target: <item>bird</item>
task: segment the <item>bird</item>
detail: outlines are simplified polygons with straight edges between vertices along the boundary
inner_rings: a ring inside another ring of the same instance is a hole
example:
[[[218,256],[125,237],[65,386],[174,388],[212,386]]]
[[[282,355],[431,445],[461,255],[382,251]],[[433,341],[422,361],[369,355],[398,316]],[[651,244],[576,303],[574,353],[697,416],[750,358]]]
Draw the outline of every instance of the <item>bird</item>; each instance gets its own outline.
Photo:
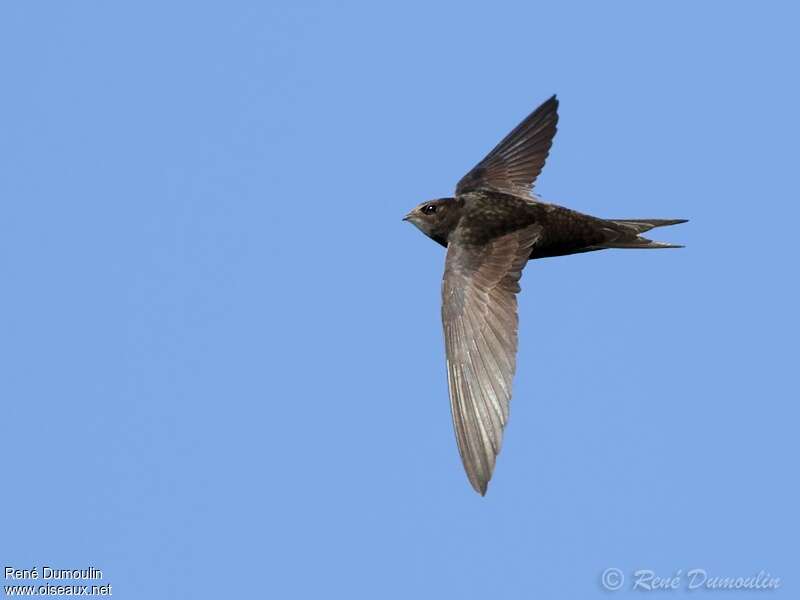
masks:
[[[444,333],[447,379],[452,418],[458,449],[469,483],[481,496],[485,496],[502,445],[504,429],[508,421],[518,342],[517,297],[522,271],[529,260],[611,249],[660,249],[684,247],[650,240],[640,235],[654,228],[685,223],[686,219],[603,219],[544,201],[533,193],[534,184],[548,157],[557,128],[559,102],[554,94],[533,111],[457,183],[454,196],[429,200],[418,205],[403,218],[446,249],[441,312]]]

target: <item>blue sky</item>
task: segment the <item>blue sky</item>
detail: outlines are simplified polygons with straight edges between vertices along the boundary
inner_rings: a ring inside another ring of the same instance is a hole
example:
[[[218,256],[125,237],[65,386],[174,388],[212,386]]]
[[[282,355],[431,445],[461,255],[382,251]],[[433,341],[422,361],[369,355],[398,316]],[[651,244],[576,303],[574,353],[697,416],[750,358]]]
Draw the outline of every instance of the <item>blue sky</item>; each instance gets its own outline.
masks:
[[[586,598],[631,595],[630,576],[638,568],[669,576],[697,567],[719,576],[750,576],[763,569],[784,580],[779,590],[747,597],[794,598],[798,595],[797,272],[798,9],[791,3],[542,3],[96,2],[4,3],[0,10],[1,156],[0,453],[4,458],[0,558],[5,567],[101,568],[118,598]],[[482,499],[471,490],[460,466],[449,416],[438,303],[444,251],[399,219],[419,201],[450,194],[456,181],[529,111],[554,92],[561,100],[559,133],[536,190],[544,199],[600,216],[690,218],[691,222],[653,237],[688,244],[683,251],[612,251],[530,262],[521,281],[519,362],[511,420],[490,492]],[[613,566],[628,578],[621,592],[603,591],[599,575]],[[744,592],[716,592],[697,594],[734,599]]]

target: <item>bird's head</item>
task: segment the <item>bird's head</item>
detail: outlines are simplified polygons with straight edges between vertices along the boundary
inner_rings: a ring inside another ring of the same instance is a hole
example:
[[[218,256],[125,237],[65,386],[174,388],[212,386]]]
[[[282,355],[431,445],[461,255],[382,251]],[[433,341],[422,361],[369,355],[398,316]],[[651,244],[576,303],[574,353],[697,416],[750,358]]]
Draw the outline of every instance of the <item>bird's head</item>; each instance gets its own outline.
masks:
[[[461,211],[461,205],[459,201],[453,198],[442,198],[421,203],[402,219],[414,225],[427,236],[441,244],[446,246],[449,233],[454,229],[459,219]]]

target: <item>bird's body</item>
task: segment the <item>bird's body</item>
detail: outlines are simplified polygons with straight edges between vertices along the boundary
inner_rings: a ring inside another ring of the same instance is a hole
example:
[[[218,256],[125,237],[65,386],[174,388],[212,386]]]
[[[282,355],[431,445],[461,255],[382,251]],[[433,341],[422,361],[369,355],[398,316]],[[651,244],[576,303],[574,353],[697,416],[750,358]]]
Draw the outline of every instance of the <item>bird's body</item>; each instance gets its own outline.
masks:
[[[451,408],[458,446],[471,485],[484,495],[501,445],[503,430],[508,418],[512,381],[516,365],[518,319],[516,301],[522,270],[528,260],[614,248],[674,248],[679,246],[652,241],[639,235],[653,228],[685,222],[681,219],[603,219],[537,200],[531,194],[532,185],[544,164],[556,130],[558,102],[553,96],[524,120],[457,184],[455,197],[429,201],[420,205],[405,217],[435,242],[447,247],[442,293],[442,310]]]
[[[536,223],[543,227],[542,237],[533,249],[529,258],[533,259],[568,255],[616,247],[623,243],[630,243],[642,248],[680,247],[647,240],[646,244],[637,235],[654,227],[682,223],[686,220],[639,219],[621,220],[604,219],[585,214],[565,207],[528,198],[488,190],[472,193],[462,198],[443,198],[432,202],[446,203],[453,206],[453,211],[457,214],[446,234],[432,239],[446,248],[449,235],[458,225],[468,203],[476,207],[476,218],[482,235],[488,236]]]

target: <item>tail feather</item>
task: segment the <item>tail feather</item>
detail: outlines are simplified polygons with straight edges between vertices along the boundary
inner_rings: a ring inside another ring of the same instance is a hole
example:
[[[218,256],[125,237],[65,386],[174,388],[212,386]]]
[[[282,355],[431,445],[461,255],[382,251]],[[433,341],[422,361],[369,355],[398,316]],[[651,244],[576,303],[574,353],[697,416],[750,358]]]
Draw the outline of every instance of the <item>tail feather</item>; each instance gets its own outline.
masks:
[[[629,240],[609,242],[602,245],[602,248],[642,248],[646,249],[663,248],[684,248],[684,245],[673,244],[655,241],[641,237],[637,237]]]
[[[615,226],[614,231],[615,235],[610,236],[609,240],[598,247],[605,248],[643,248],[647,249],[660,248],[683,248],[683,245],[672,244],[654,241],[638,235],[658,227],[670,226],[687,222],[687,219],[626,219],[624,220],[608,220]]]
[[[619,220],[611,219],[610,221],[625,228],[632,228],[637,234],[646,232],[654,228],[674,225],[684,223],[688,221],[687,219],[629,219]]]

